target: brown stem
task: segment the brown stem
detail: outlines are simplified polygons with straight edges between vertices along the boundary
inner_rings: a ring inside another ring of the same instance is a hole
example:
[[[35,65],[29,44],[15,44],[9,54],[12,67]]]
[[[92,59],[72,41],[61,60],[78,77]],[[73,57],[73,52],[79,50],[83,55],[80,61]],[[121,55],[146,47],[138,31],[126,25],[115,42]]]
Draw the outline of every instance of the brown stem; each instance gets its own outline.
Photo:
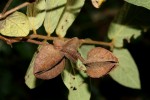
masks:
[[[3,14],[1,14],[0,19],[4,18],[10,14],[24,7],[25,7],[31,3],[28,2],[26,2],[22,4],[8,11]]]
[[[23,42],[21,41],[26,42],[28,42],[36,44],[40,44],[38,45],[43,44],[44,44],[44,43],[37,40],[33,40],[36,39],[46,40],[50,40],[61,39],[58,37],[53,37],[45,36],[36,34],[32,34],[26,37],[11,38],[7,38],[3,36],[0,36],[0,39],[4,41],[8,44],[10,44],[18,42]],[[112,50],[113,46],[113,40],[112,42],[108,42],[96,41],[88,39],[80,39],[81,46],[83,44],[94,44],[95,45],[96,44],[98,45],[109,46]],[[71,38],[62,38],[65,40],[69,40]]]
[[[13,0],[9,0],[5,6],[2,12],[2,14],[4,14],[8,8],[10,4],[11,4]]]
[[[93,44],[106,46],[112,47],[113,43],[112,45],[112,42],[108,42],[96,41],[89,39],[82,39],[80,40],[81,44]]]

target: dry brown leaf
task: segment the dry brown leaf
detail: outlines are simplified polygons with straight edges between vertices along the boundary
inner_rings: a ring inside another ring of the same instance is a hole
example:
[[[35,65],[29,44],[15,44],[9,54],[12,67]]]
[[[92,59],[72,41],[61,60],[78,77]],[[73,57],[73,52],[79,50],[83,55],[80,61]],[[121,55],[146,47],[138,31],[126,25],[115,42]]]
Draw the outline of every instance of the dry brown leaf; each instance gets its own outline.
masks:
[[[60,50],[55,49],[53,45],[49,44],[46,45],[43,45],[39,50],[36,58],[34,64],[35,65],[34,68],[34,73],[37,78],[46,79],[54,78],[55,75],[55,78],[58,74],[59,71],[59,75],[64,67],[64,65],[62,61],[61,62],[62,58],[63,60],[64,54],[59,51]],[[56,74],[54,70],[54,69],[57,69]],[[50,73],[46,74],[47,70]]]
[[[100,47],[97,47],[88,52],[88,56],[86,62],[85,60],[84,64],[87,65],[87,69],[86,71],[89,76],[94,78],[98,78],[103,76],[107,74],[115,67],[118,62],[118,59],[109,51],[105,49]]]

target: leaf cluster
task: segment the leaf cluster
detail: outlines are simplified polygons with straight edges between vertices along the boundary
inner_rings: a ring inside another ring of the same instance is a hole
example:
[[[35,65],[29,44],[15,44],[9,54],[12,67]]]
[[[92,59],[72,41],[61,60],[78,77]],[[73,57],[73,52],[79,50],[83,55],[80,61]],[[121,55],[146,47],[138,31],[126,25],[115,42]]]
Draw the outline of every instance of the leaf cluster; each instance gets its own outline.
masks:
[[[22,42],[22,41],[34,43],[39,45],[38,49],[37,49],[30,64],[25,77],[25,81],[29,88],[35,88],[36,78],[44,79],[45,80],[54,78],[60,74],[62,75],[63,82],[69,90],[69,100],[73,100],[74,97],[77,96],[76,100],[81,100],[81,93],[86,96],[84,100],[88,100],[90,97],[90,93],[87,89],[88,87],[88,83],[83,81],[89,76],[93,78],[98,78],[103,76],[109,73],[112,78],[119,83],[127,87],[138,89],[140,88],[140,82],[138,69],[136,64],[129,51],[125,48],[124,43],[125,39],[129,44],[132,38],[136,39],[140,36],[143,30],[147,30],[147,26],[141,25],[141,26],[136,23],[136,19],[140,19],[136,14],[140,15],[140,13],[136,13],[137,9],[139,9],[137,6],[146,7],[144,8],[150,9],[149,2],[148,0],[141,1],[139,0],[126,0],[122,8],[113,21],[110,25],[108,31],[108,37],[111,41],[110,43],[90,40],[91,39],[79,39],[75,37],[69,39],[65,37],[68,29],[72,24],[76,18],[84,4],[85,0],[30,0],[30,2],[26,2],[14,8],[7,10],[9,6],[13,0],[9,0],[5,7],[0,15],[0,32],[1,34],[0,38],[10,44],[17,42]],[[102,4],[105,4],[104,0],[91,0],[91,4],[96,8],[100,8]],[[37,34],[37,31],[43,24],[47,36]],[[95,45],[100,45],[109,46],[112,52],[101,47],[95,47]],[[18,10],[27,6],[26,13],[27,14],[17,11]],[[54,42],[52,44],[48,44],[47,40],[51,40]],[[56,32],[57,37],[52,37],[51,35]],[[130,4],[137,5],[136,7]],[[86,44],[93,44],[91,45],[84,45]],[[45,41],[39,41],[39,39]]]

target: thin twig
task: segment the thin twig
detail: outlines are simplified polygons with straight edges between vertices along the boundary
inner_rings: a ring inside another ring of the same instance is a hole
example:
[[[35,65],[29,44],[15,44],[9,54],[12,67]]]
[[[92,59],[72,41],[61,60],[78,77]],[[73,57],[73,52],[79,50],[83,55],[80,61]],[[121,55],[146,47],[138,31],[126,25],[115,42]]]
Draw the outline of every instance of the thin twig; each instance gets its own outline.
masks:
[[[8,11],[3,14],[1,14],[0,19],[4,18],[10,14],[20,9],[29,5],[31,3],[28,2],[26,2],[16,7],[11,9],[11,10]]]
[[[5,13],[12,2],[14,0],[9,0],[5,6],[2,12],[3,15]]]
[[[81,44],[93,44],[100,45],[107,46],[111,47],[112,46],[112,42],[108,42],[96,41],[89,39],[82,39],[80,40]]]
[[[45,36],[36,34],[32,34],[26,37],[11,38],[7,38],[3,36],[0,36],[0,39],[4,41],[8,44],[10,44],[18,42],[28,42],[36,44],[40,44],[39,45],[44,43],[37,40],[33,40],[35,39],[48,40],[52,40],[52,41],[56,39],[61,39],[58,37],[53,37]],[[94,44],[98,45],[109,46],[111,49],[113,46],[113,42],[108,42],[96,41],[88,39],[79,39],[80,43],[83,44],[92,44],[96,45]],[[65,40],[69,40],[71,38],[62,38]]]
[[[60,38],[58,37],[52,37],[40,35],[36,34],[33,34],[31,35],[27,38],[34,39],[35,38],[45,40],[54,40]]]

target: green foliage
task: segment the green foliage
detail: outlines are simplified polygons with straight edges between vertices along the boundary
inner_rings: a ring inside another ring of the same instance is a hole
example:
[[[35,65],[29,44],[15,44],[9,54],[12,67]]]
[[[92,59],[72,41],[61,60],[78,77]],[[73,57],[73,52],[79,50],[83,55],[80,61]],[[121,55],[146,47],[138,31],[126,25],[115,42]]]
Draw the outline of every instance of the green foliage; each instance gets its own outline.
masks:
[[[79,51],[82,57],[86,59],[87,58],[87,54],[91,49],[95,47],[94,45],[82,45],[78,51]]]
[[[46,14],[45,18],[44,25],[46,31],[49,35],[54,32],[55,29],[59,21],[64,9],[67,2],[67,0],[56,0],[58,1],[54,0],[46,0]]]
[[[78,60],[76,66],[74,63],[67,61],[67,63],[65,69],[62,74],[62,78],[64,83],[68,89],[69,91],[68,100],[89,100],[91,95],[90,92],[90,88],[88,84],[89,84],[88,78],[87,74],[83,72],[86,69],[86,68],[80,60]],[[83,47],[82,45],[80,49],[78,49],[78,50],[82,56],[82,57],[87,58],[87,54],[91,49],[95,47],[94,45],[83,45]],[[79,71],[76,69],[82,69],[83,71]]]
[[[85,0],[37,0],[31,4],[27,6],[27,16],[22,13],[17,11],[0,20],[0,33],[5,36],[11,37],[26,37],[29,33],[30,30],[36,31],[38,29],[43,25],[47,34],[48,34],[48,38],[52,38],[50,36],[56,29],[56,34],[61,38],[65,37],[68,29],[73,23],[84,4]],[[129,87],[135,89],[140,89],[141,87],[139,74],[137,66],[132,56],[128,50],[124,48],[124,39],[130,43],[131,38],[137,39],[141,34],[142,30],[134,22],[132,23],[133,19],[137,18],[136,15],[131,17],[134,18],[129,20],[131,12],[130,13],[131,8],[129,3],[139,6],[146,7],[144,8],[150,9],[150,4],[149,0],[124,0],[127,2],[121,11],[116,18],[111,24],[108,31],[108,38],[113,41],[111,45],[105,45],[111,47],[113,54],[117,57],[119,62],[115,69],[109,73],[112,78],[117,82],[124,86]],[[61,73],[63,82],[69,91],[68,100],[90,100],[91,95],[87,68],[90,67],[84,62],[86,58],[87,60],[87,55],[90,50],[95,47],[95,44],[99,45],[100,43],[91,41],[88,43],[94,45],[86,45],[83,43],[78,49],[78,53],[76,50],[77,44],[73,44],[73,42],[66,44],[65,45],[66,41],[62,41],[58,44],[54,44],[53,51],[57,50],[62,53],[62,57],[60,60],[67,58],[72,58],[76,60],[79,56],[84,58],[84,61],[80,61],[81,59],[76,62],[72,62],[71,60],[66,60],[65,70],[62,67],[63,72]],[[33,68],[35,65],[35,59],[37,55],[36,51],[31,62],[25,76],[25,82],[27,86],[31,89],[35,88],[37,85],[37,79],[33,73]],[[98,67],[103,69],[98,72],[96,68],[97,73],[104,72],[108,67],[99,60],[101,62],[95,63],[97,62],[89,62],[96,66],[100,65],[104,65]],[[104,0],[95,1],[97,0],[92,0],[94,7],[98,8]],[[57,66],[59,62],[51,66],[51,68],[45,70],[42,72],[48,71]],[[40,41],[40,42],[35,40],[34,43],[38,44],[45,43]],[[109,63],[113,63],[114,67],[117,62],[111,62]],[[43,66],[39,65],[42,69],[45,63],[44,62]],[[74,53],[80,54],[82,55],[74,55]],[[56,54],[53,58],[54,63]],[[63,48],[64,44],[66,47],[65,49]],[[42,52],[46,55],[48,53]],[[105,54],[104,52],[103,57],[104,59]],[[35,39],[41,39],[39,37]],[[95,57],[92,55],[92,59]],[[56,38],[50,39],[55,40]],[[25,38],[21,38],[19,40],[23,39]],[[99,50],[98,52],[103,52]],[[37,72],[41,73],[42,71]],[[45,36],[44,38],[46,42]],[[102,43],[102,45],[104,44],[106,43]],[[106,63],[108,62],[110,61],[106,61]],[[93,54],[96,52],[92,53]],[[51,72],[54,73],[56,72]],[[49,75],[51,74],[46,74]]]
[[[115,48],[116,47],[123,47],[123,41],[126,40],[129,42],[130,42],[130,38],[132,37],[137,38],[139,35],[140,37],[141,31],[141,30],[133,28],[128,26],[122,25],[115,23],[111,23],[108,34],[109,39],[113,40]]]
[[[34,76],[33,71],[34,61],[36,57],[37,53],[35,53],[31,61],[26,73],[25,78],[25,84],[31,89],[35,88],[36,86],[36,82],[37,78]]]
[[[77,71],[76,68],[77,68],[76,65],[74,65],[71,61],[69,64],[69,60],[66,64],[65,69],[62,74],[62,78],[64,83],[69,90],[68,100],[89,100],[90,98],[90,93],[89,86],[87,82],[88,81],[87,78],[88,78],[86,74],[87,73],[85,73],[81,71]],[[79,63],[78,65],[80,65]]]
[[[150,9],[150,4],[149,0],[125,0],[126,2],[139,6],[144,7],[148,9]]]
[[[27,36],[29,34],[30,26],[29,28],[29,23],[28,19],[26,15],[20,12],[16,12],[10,15],[5,19],[0,21],[1,24],[0,29],[0,33],[6,36],[17,37],[23,36]]]
[[[27,15],[30,23],[31,29],[34,29],[35,30],[39,28],[43,23],[45,17],[46,11],[45,12],[46,7],[46,3],[45,0],[37,0],[37,1],[33,3],[28,6],[27,7]]]
[[[125,3],[125,4],[121,10],[121,11],[117,16],[114,21],[115,22],[112,22],[109,28],[108,33],[108,38],[112,40],[114,45],[113,52],[115,56],[117,56],[119,63],[116,69],[115,69],[111,72],[110,73],[111,77],[116,81],[121,84],[127,87],[138,89],[142,88],[141,87],[139,75],[138,69],[136,64],[133,59],[128,50],[123,48],[124,44],[124,40],[128,41],[129,44],[132,37],[133,38],[135,39],[141,35],[141,32],[142,30],[135,27],[139,27],[135,24],[134,20],[130,20],[133,18],[133,19],[137,17],[131,14],[136,14],[134,13],[133,13],[135,9],[132,9],[132,7],[134,7],[127,3]]]
[[[84,4],[85,0],[67,0],[67,2],[65,10],[63,13],[59,23],[58,24],[57,29],[56,27],[56,32],[59,37],[64,37],[65,36],[68,29],[74,21],[81,9]]]
[[[115,69],[111,72],[110,73],[111,77],[116,81],[121,84],[127,87],[138,89],[140,89],[141,88],[140,81],[139,73],[137,67],[137,66],[134,61],[131,55],[127,49],[114,49],[113,51],[114,55],[116,55],[118,57],[119,61],[119,63],[116,69]]]

